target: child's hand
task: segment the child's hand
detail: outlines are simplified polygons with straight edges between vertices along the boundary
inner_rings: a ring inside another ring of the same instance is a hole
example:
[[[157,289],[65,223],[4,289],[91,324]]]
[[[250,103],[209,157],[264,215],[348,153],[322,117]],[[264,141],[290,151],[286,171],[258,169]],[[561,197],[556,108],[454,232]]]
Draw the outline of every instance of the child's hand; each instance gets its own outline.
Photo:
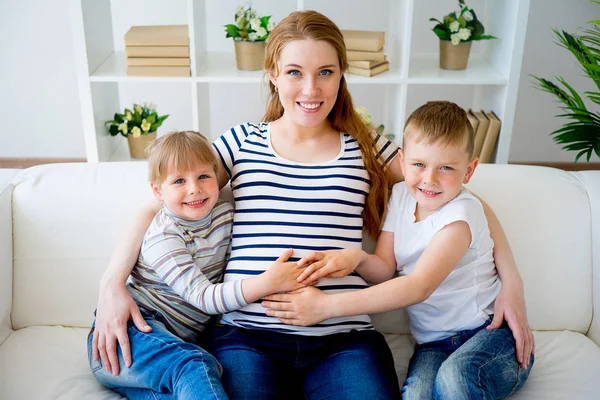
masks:
[[[343,250],[331,250],[323,252],[315,252],[299,260],[297,264],[302,267],[306,265],[310,264],[298,278],[298,281],[308,285],[321,277],[336,278],[347,276],[354,271],[363,259],[364,252],[359,249],[345,249]]]
[[[304,265],[299,267],[298,263],[289,261],[287,260],[293,255],[293,249],[288,249],[267,269],[265,273],[270,284],[273,289],[272,293],[290,291],[307,286],[306,284],[298,281],[297,279],[305,269]]]
[[[286,294],[276,294],[265,297],[265,301],[261,303],[264,308],[267,308],[266,315],[277,317],[282,322],[289,325],[308,326],[316,324],[330,318],[327,312],[331,309],[327,302],[330,296],[324,293],[319,289],[308,286]]]

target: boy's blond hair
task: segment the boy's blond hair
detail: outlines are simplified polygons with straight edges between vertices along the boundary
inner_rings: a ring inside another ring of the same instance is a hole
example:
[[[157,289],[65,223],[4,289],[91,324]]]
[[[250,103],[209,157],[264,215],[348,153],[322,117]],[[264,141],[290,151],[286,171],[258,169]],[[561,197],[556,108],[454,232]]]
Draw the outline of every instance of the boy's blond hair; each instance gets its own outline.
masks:
[[[150,145],[146,151],[148,158],[149,181],[160,185],[172,171],[178,171],[183,172],[192,170],[195,167],[202,163],[211,165],[213,171],[217,174],[219,166],[218,162],[212,150],[211,145],[205,137],[198,132],[192,131],[174,131],[160,137]]]
[[[443,146],[452,145],[460,146],[464,145],[470,159],[473,155],[474,149],[474,132],[467,115],[466,111],[455,103],[447,101],[431,101],[421,106],[410,115],[406,122],[404,130],[404,143],[407,138],[430,145],[438,143]]]

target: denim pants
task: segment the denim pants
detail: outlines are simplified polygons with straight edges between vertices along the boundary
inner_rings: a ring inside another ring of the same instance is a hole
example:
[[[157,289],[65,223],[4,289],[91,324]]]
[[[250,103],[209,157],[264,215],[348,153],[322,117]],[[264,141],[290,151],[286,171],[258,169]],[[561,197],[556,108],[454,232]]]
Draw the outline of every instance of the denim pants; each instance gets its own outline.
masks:
[[[486,323],[475,329],[461,332],[451,337],[437,341],[416,345],[414,353],[410,361],[407,377],[402,388],[402,395],[405,400],[440,399],[454,400],[459,399],[499,399],[511,395],[522,387],[529,375],[534,359],[532,354],[527,370],[522,370],[516,359],[515,342],[512,332],[505,322],[501,328],[489,331],[485,329],[491,322],[491,317]]]
[[[223,366],[222,382],[230,398],[234,400],[246,399],[251,400],[294,399],[338,399],[351,400],[400,399],[400,393],[391,352],[383,336],[374,330],[366,331],[358,331],[322,336],[306,336],[274,332],[263,330],[252,330],[229,326],[215,327],[211,342],[211,352]]]
[[[133,363],[129,368],[125,367],[120,347],[118,351],[120,372],[116,377],[105,370],[101,361],[93,361],[91,352],[93,325],[88,340],[88,357],[93,374],[100,383],[131,399],[228,399],[220,382],[221,367],[213,356],[196,344],[186,342],[166,329],[165,325],[156,318],[157,314],[143,313],[146,322],[153,328],[150,333],[140,332],[131,321],[127,324]]]

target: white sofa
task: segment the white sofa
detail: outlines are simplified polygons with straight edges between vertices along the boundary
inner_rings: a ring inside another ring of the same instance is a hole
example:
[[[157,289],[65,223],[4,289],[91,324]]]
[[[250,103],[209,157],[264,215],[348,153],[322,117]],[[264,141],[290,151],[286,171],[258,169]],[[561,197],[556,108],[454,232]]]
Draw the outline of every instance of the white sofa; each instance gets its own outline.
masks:
[[[89,370],[86,354],[86,339],[97,299],[98,283],[117,239],[138,208],[150,198],[144,162],[89,164],[58,164],[34,167],[17,174],[9,185],[0,183],[0,400],[67,399],[107,399],[120,397],[97,384]],[[600,172],[570,173],[548,168],[501,165],[481,165],[469,186],[493,207],[502,222],[510,241],[526,286],[529,320],[536,337],[536,360],[528,382],[514,399],[599,399],[600,392]],[[373,316],[376,327],[385,334],[394,352],[399,380],[404,378],[412,347],[404,312],[395,312]]]

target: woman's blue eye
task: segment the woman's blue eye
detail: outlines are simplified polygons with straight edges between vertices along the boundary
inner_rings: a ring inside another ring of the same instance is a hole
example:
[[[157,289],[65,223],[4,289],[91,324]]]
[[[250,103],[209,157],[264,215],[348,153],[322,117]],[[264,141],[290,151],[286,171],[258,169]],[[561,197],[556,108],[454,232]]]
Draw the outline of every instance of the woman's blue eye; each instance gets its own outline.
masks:
[[[319,75],[325,76],[329,75],[333,73],[333,71],[328,69],[327,69],[320,71]]]
[[[295,76],[299,76],[300,75],[300,71],[296,70],[291,70],[287,72],[289,75]]]

